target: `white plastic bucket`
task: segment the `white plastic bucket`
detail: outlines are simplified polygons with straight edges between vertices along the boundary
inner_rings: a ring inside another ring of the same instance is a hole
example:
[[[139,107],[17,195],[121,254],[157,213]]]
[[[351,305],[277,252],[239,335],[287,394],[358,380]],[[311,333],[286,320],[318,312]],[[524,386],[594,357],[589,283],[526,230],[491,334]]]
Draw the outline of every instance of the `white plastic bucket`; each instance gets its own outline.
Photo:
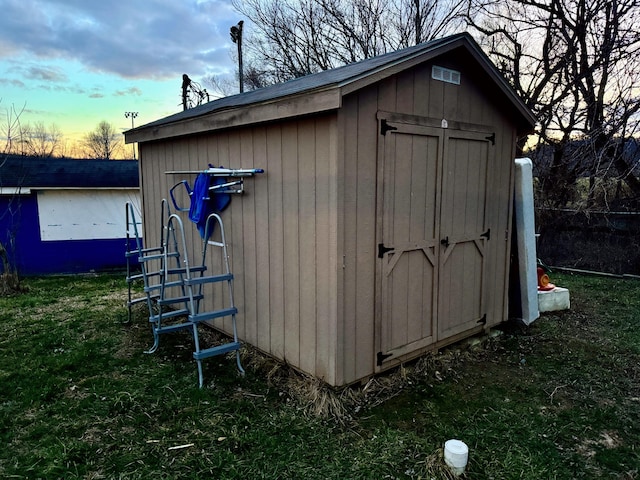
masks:
[[[468,446],[463,442],[456,439],[452,439],[445,442],[444,449],[444,461],[455,475],[460,475],[464,473],[468,460]]]

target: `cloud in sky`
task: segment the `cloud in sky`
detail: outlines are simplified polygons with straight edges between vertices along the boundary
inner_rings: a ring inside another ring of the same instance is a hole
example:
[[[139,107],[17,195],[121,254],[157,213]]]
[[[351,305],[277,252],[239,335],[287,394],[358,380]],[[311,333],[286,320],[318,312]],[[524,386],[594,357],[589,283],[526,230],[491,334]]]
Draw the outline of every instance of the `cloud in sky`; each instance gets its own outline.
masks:
[[[0,0],[0,117],[13,108],[21,108],[23,122],[43,121],[57,124],[68,138],[76,139],[103,120],[124,127],[131,124],[123,115],[125,111],[139,111],[136,126],[174,113],[182,108],[180,93],[182,74],[187,73],[194,81],[203,82],[208,76],[233,77],[237,67],[229,54],[235,49],[229,35],[229,28],[243,18],[231,7],[231,0]]]
[[[0,58],[30,55],[42,59],[77,61],[92,71],[114,74],[124,78],[164,79],[178,76],[185,72],[195,77],[232,68],[229,56],[229,26],[236,23],[238,17],[227,0],[190,1],[180,0],[126,0],[98,1],[76,0],[4,0],[0,22]],[[39,72],[34,70],[31,75],[51,75],[49,81],[64,80],[55,76],[55,70],[47,72],[43,69]]]
[[[20,88],[25,88],[26,86],[24,82],[18,79],[12,79],[0,78],[0,85],[5,85]]]
[[[119,90],[114,93],[115,96],[138,96],[142,95],[142,91],[140,88],[136,87],[132,87],[125,90]]]
[[[47,67],[39,66],[32,66],[25,69],[24,74],[25,77],[29,79],[56,82],[62,82],[67,80],[67,75],[58,68]]]

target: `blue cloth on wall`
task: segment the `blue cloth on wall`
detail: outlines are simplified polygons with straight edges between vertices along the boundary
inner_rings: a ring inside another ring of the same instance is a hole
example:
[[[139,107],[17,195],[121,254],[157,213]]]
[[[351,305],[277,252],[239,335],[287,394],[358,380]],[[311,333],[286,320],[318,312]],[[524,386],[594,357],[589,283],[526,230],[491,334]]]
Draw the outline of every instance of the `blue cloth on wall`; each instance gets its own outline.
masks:
[[[226,193],[217,193],[214,191],[208,191],[210,187],[226,183],[228,181],[223,177],[214,177],[203,172],[198,174],[194,182],[191,197],[191,202],[189,212],[189,219],[195,223],[200,234],[203,239],[208,240],[205,236],[206,223],[207,219],[211,213],[220,213],[227,207],[231,200],[230,194]]]

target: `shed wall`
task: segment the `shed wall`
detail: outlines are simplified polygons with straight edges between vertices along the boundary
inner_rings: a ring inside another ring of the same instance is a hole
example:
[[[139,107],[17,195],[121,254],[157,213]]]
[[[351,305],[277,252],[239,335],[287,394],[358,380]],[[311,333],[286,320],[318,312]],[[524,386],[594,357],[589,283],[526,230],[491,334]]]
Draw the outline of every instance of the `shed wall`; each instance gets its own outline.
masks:
[[[245,195],[233,198],[230,207],[223,214],[232,265],[236,303],[239,309],[239,338],[333,385],[343,385],[368,377],[380,368],[375,364],[380,334],[380,297],[376,292],[378,268],[377,245],[380,235],[379,152],[381,139],[379,119],[386,115],[405,116],[404,121],[440,128],[444,118],[452,129],[485,131],[489,126],[496,134],[488,185],[487,208],[491,239],[487,244],[484,272],[487,328],[503,321],[507,315],[507,291],[512,187],[518,112],[494,90],[492,81],[480,71],[474,71],[475,60],[467,53],[438,59],[436,64],[461,71],[462,83],[456,86],[431,79],[431,63],[423,64],[346,95],[337,113],[139,144],[146,243],[157,246],[160,236],[160,199],[168,196],[169,187],[184,178],[192,182],[196,175],[166,176],[168,170],[203,170],[210,164],[234,168],[264,168],[267,173],[245,180]],[[408,354],[401,361],[474,332],[466,331]],[[187,220],[190,255],[200,252],[201,241]],[[218,263],[212,259],[210,267],[215,271]]]
[[[326,115],[281,123],[216,132],[166,141],[148,142],[140,144],[140,158],[146,243],[149,247],[160,242],[161,198],[167,198],[169,188],[184,178],[192,184],[195,175],[166,175],[167,170],[205,170],[208,164],[233,168],[264,168],[265,174],[245,179],[245,195],[232,197],[231,205],[222,213],[233,273],[235,302],[239,310],[238,325],[240,338],[264,351],[332,384],[336,382],[337,289],[338,261],[337,255],[338,221],[337,125],[335,116]],[[184,215],[190,257],[201,255],[202,241]],[[211,307],[222,296],[215,293],[206,297],[207,307]],[[209,266],[214,272],[220,265],[212,256]]]
[[[344,172],[343,199],[344,207],[340,224],[340,255],[344,255],[344,267],[340,281],[344,292],[340,305],[342,322],[338,334],[338,384],[351,383],[374,373],[379,324],[376,293],[376,245],[378,234],[379,208],[377,190],[377,151],[380,140],[380,130],[376,115],[381,111],[413,116],[415,121],[440,127],[442,119],[446,119],[451,127],[464,129],[489,125],[496,133],[495,158],[488,185],[489,198],[487,208],[492,235],[488,248],[486,268],[486,293],[487,327],[500,323],[506,318],[511,199],[516,136],[515,113],[510,117],[510,108],[491,96],[490,81],[468,67],[475,62],[463,56],[437,59],[438,65],[459,70],[462,75],[461,85],[454,85],[431,79],[431,64],[424,64],[344,97],[338,120],[341,168]]]

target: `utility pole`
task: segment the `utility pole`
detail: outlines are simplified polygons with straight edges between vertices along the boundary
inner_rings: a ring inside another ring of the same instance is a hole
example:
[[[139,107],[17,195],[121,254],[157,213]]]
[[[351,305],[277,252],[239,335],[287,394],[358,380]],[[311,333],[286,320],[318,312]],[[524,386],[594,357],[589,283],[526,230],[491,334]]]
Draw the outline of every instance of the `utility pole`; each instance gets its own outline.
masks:
[[[131,118],[131,127],[133,130],[134,126],[134,120],[138,115],[139,112],[134,112],[128,111],[126,112],[125,113],[125,118]],[[132,144],[133,153],[133,157],[134,161],[136,159],[135,144],[135,143]]]
[[[237,44],[238,50],[239,79],[239,90],[242,94],[244,90],[243,71],[242,48],[242,40],[243,22],[241,19],[236,26],[231,26],[230,33],[232,41]]]

